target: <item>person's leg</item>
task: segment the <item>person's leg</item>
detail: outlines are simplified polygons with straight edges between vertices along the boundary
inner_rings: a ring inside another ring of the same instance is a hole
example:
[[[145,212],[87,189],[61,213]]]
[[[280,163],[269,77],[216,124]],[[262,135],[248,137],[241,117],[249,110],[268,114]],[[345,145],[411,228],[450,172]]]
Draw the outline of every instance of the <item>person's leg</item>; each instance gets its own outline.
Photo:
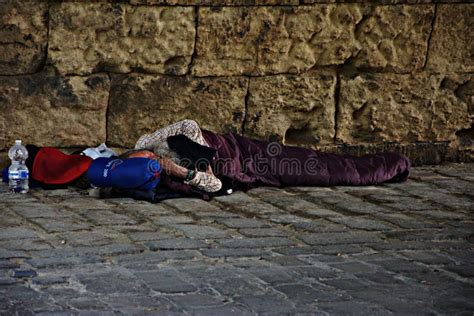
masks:
[[[201,129],[196,121],[187,119],[177,122],[165,127],[161,128],[150,134],[146,134],[141,136],[135,145],[135,149],[153,149],[158,146],[167,146],[166,141],[168,137],[176,135],[184,135],[195,142],[201,145],[208,146],[208,145],[203,137]]]
[[[221,181],[211,173],[204,172],[198,171],[194,171],[191,178],[184,182],[190,185],[200,189],[207,192],[216,192],[220,190],[222,186]],[[158,161],[162,168],[162,172],[164,172],[168,175],[172,175],[177,177],[181,179],[186,179],[189,175],[189,169],[183,167],[178,165],[170,159],[166,158],[158,159]]]
[[[188,176],[190,170],[177,164],[172,160],[168,158],[161,158],[155,155],[153,152],[145,150],[138,150],[122,156],[127,159],[139,158],[143,158],[156,159],[162,168],[161,172],[169,176],[173,176],[185,180]],[[221,181],[213,174],[211,169],[209,167],[206,172],[194,171],[193,178],[189,179],[186,183],[207,192],[215,192],[220,190],[222,186]]]
[[[162,159],[157,159],[162,169],[162,173],[164,173],[167,175],[171,175],[177,177],[181,179],[185,179],[187,177],[188,173],[188,169],[178,165],[168,158],[160,158]]]

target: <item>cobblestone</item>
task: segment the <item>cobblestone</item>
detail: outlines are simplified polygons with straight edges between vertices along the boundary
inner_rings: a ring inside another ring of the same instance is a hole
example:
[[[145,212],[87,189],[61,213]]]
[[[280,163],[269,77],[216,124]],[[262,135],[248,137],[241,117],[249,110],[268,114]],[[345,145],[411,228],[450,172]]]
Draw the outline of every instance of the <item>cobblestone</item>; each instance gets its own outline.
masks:
[[[152,204],[127,198],[97,199],[80,190],[32,190],[28,195],[10,195],[3,184],[0,188],[0,314],[38,315],[179,314],[202,315],[346,314],[365,315],[471,315],[474,311],[472,300],[474,293],[474,164],[446,164],[437,166],[415,167],[408,182],[362,187],[328,187],[260,188],[216,198],[210,201],[180,198]]]
[[[80,220],[68,217],[60,219],[56,218],[57,219],[47,218],[36,218],[31,220],[43,228],[47,233],[64,232],[78,230],[84,230],[90,228],[91,226],[84,222]]]
[[[146,247],[153,251],[162,250],[185,249],[193,249],[206,248],[209,246],[205,242],[198,240],[191,239],[187,238],[176,238],[174,239],[170,239],[162,240],[154,242],[149,242],[145,243]]]
[[[31,251],[32,255],[37,258],[64,257],[83,257],[91,255],[107,256],[123,254],[134,253],[140,252],[137,246],[130,244],[109,244],[100,246],[88,247],[80,246],[82,247],[74,247],[62,248],[50,249],[39,251]]]
[[[172,227],[179,231],[183,232],[186,237],[197,239],[217,239],[229,237],[229,234],[224,231],[224,230],[214,227],[203,225],[193,225],[187,224],[189,225],[173,225]]]
[[[289,233],[284,231],[284,230],[277,228],[250,228],[248,229],[240,229],[239,232],[241,234],[248,237],[279,237],[283,236],[284,237],[288,236]]]
[[[21,250],[34,250],[49,249],[53,247],[41,239],[11,239],[4,241],[0,241],[0,248],[8,249]]]
[[[266,267],[255,267],[253,268],[249,268],[247,271],[262,280],[266,283],[273,285],[280,284],[290,283],[294,282],[294,277],[291,273],[291,269],[280,268],[274,267],[276,268],[269,269]]]
[[[100,262],[102,257],[95,255],[88,255],[90,256],[72,257],[61,257],[41,258],[28,260],[28,263],[37,268],[53,267],[69,265],[70,266],[78,265],[88,263]]]
[[[132,225],[137,222],[127,216],[122,214],[117,214],[110,211],[103,210],[98,210],[92,211],[88,210],[87,212],[84,212],[83,216],[89,219],[93,223],[97,225]]]
[[[293,245],[296,243],[286,238],[276,237],[263,237],[259,238],[234,239],[220,241],[219,243],[222,247],[227,248],[262,248],[269,247],[288,246]]]
[[[247,295],[236,298],[236,300],[241,303],[252,308],[252,310],[258,313],[263,313],[271,311],[277,311],[283,314],[290,314],[295,313],[296,310],[294,306],[294,302],[285,302],[285,297],[281,295],[280,296],[274,295]]]
[[[276,291],[277,290],[285,294],[286,296],[297,304],[308,304],[316,302],[333,301],[337,301],[342,297],[333,292],[315,289],[308,285],[302,284],[289,284],[276,287]]]
[[[77,278],[78,282],[88,291],[99,294],[128,293],[132,294],[145,294],[149,293],[149,289],[145,286],[135,277],[116,272],[105,272],[107,273],[102,273],[83,275],[78,275]],[[113,280],[113,282],[109,281]]]
[[[269,227],[267,226],[269,225],[262,221],[254,219],[240,218],[232,218],[228,219],[220,219],[216,221],[230,228],[256,228]]]
[[[327,220],[315,219],[316,220],[308,221],[291,223],[292,228],[298,231],[302,231],[313,232],[317,233],[322,232],[342,232],[350,230],[347,226],[342,225],[333,223]]]
[[[372,243],[382,242],[381,236],[377,233],[359,232],[355,232],[329,233],[307,234],[301,234],[299,237],[301,240],[310,245],[319,245],[342,244],[349,244],[353,243],[357,244]]]
[[[34,238],[38,236],[36,232],[34,230],[18,227],[13,227],[11,228],[3,228],[0,232],[0,240],[19,239],[21,239]]]
[[[172,235],[168,232],[156,230],[155,231],[137,232],[132,232],[128,234],[130,239],[134,241],[148,241],[164,239],[170,239],[174,237],[174,235]]]
[[[158,292],[171,293],[180,293],[193,292],[197,290],[196,287],[182,280],[177,272],[173,270],[169,269],[160,269],[159,271],[147,272],[138,272],[134,274],[144,282],[147,286],[153,290]]]
[[[373,231],[382,231],[394,229],[392,227],[379,221],[370,219],[365,217],[345,217],[343,218],[335,218],[331,220],[337,223],[343,224],[351,228],[366,230]]]
[[[200,250],[205,256],[213,258],[239,257],[261,257],[270,253],[266,251],[262,251],[262,249],[236,248],[224,248],[220,249],[216,249]]]
[[[194,221],[191,217],[185,216],[178,216],[174,215],[176,216],[162,216],[158,217],[158,218],[152,222],[158,225],[167,226],[175,224],[190,224],[194,222]]]

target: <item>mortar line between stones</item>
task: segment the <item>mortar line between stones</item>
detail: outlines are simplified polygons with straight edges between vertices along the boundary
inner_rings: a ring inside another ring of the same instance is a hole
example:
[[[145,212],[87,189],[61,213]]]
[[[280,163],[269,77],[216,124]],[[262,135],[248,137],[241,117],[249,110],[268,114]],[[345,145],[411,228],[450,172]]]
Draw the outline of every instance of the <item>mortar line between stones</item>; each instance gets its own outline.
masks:
[[[395,213],[399,213],[413,218],[417,220],[426,220],[422,215],[416,214],[412,211],[407,213],[406,211],[401,211],[397,208],[390,205],[390,203],[383,203],[367,195],[366,194],[363,198],[360,196],[351,192],[339,191],[345,193],[349,195],[363,200],[371,204],[373,204],[386,209],[391,212],[385,212],[381,214],[384,215]],[[398,227],[398,229],[403,231],[410,230],[418,230],[419,228],[406,228],[396,223],[390,221],[381,217],[378,217],[374,214],[368,213],[363,215],[359,215],[356,217],[365,217],[374,220],[380,221]],[[414,195],[409,196],[418,199],[422,199],[421,197]],[[430,202],[435,204],[441,206],[440,204],[435,202],[436,201],[429,200]],[[421,229],[425,230],[436,229],[438,228],[421,228]],[[433,219],[428,219],[429,220]]]
[[[270,220],[270,218],[265,216],[265,214],[261,214],[257,212],[248,212],[234,207],[230,204],[220,201],[212,201],[212,204],[227,212],[239,215],[246,219],[255,219],[266,222],[270,226],[267,228],[276,228],[288,233],[290,233],[286,236],[261,236],[264,238],[270,237],[285,238],[295,242],[295,245],[299,247],[309,245],[300,239],[296,235],[297,231],[290,227],[281,223],[274,222]],[[279,206],[273,204],[265,201],[261,200],[261,202],[268,204],[276,208],[276,209],[286,211]],[[249,237],[242,234],[238,231],[243,228],[234,228],[236,233],[242,235],[246,238],[262,238],[260,237]],[[251,198],[255,198],[255,196],[250,194],[245,193]],[[309,218],[307,217],[301,216],[304,218]]]
[[[246,126],[248,117],[248,109],[250,94],[250,82],[251,78],[250,77],[246,77],[248,78],[247,83],[247,89],[246,94],[244,98],[244,112],[241,129],[241,134],[244,135],[245,135]]]
[[[289,8],[298,7],[312,7],[328,5],[337,5],[344,4],[344,2],[336,2],[329,0],[325,1],[310,3],[301,2],[297,4],[252,4],[254,5],[238,4],[233,5],[223,4],[216,5],[208,4],[191,4],[187,5],[183,4],[178,4],[178,5],[166,3],[153,4],[147,3],[132,4],[124,2],[117,1],[117,4],[128,5],[134,7],[160,7],[183,8],[194,7],[217,8],[235,8],[252,7],[250,8],[259,7],[273,7],[282,8],[291,7]],[[423,2],[419,3],[413,2],[385,3],[375,3],[374,6],[421,6],[435,3]],[[453,5],[464,4],[472,4],[472,2],[468,1],[453,2],[448,0],[443,0],[445,1],[435,2],[438,4],[449,4]],[[351,4],[366,5],[371,3],[366,1],[363,0],[359,1],[348,2]],[[48,4],[53,4],[57,3],[57,0],[47,0]],[[82,3],[97,3],[97,1],[86,0]]]
[[[219,223],[214,220],[210,223],[206,223],[206,220],[196,214],[183,211],[177,206],[165,204],[165,208],[175,211],[179,215],[183,216],[187,216],[193,219],[197,223],[192,223],[191,225],[197,224],[200,225],[206,225],[215,228],[222,229],[226,229],[225,224]],[[226,205],[215,201],[211,202],[213,203],[207,202],[217,207],[221,210],[226,211]],[[231,230],[234,234],[238,234],[239,236],[244,237],[238,230],[240,228],[231,228],[226,228]],[[170,230],[170,227],[162,226],[164,225],[154,224],[154,227],[165,227]],[[176,231],[174,232],[179,232],[179,229],[171,226],[171,230]],[[172,225],[181,225],[179,222]],[[239,215],[241,214],[234,212],[230,212]],[[200,249],[196,249],[199,251],[200,253]],[[243,217],[247,218],[246,216]]]
[[[426,71],[426,67],[428,60],[430,49],[432,36],[435,25],[435,23],[437,15],[437,5],[435,2],[434,6],[434,10],[432,19],[431,24],[431,28],[427,41],[427,46],[426,50],[424,63],[422,69]]]
[[[47,12],[46,10],[47,19],[46,23],[47,23],[46,37],[46,41],[45,50],[43,59],[44,58],[40,63],[37,69],[32,73],[34,74],[43,71],[46,67],[47,62],[48,58],[48,54],[50,37],[50,19],[51,21],[50,14],[50,9],[51,7],[49,1],[47,4]],[[19,74],[22,75],[24,74]]]
[[[337,144],[338,124],[339,109],[340,95],[339,97],[340,91],[340,77],[339,73],[336,72],[336,79],[334,97],[335,112],[334,113],[334,133],[333,144]]]
[[[228,78],[240,78],[244,77],[251,78],[284,76],[299,76],[309,73],[306,71],[298,73],[272,73],[260,75],[243,74],[229,75],[204,75],[206,76],[191,75],[192,78],[199,79]],[[187,77],[190,74],[178,75],[169,75],[162,73],[152,73],[131,71],[129,72],[120,72],[106,71],[107,74],[114,75],[125,75],[138,74],[148,76],[158,76],[172,78]],[[99,72],[83,73],[57,73],[56,76],[73,77],[87,77],[105,72],[100,70]],[[1,74],[0,77],[19,77],[27,75],[33,75],[41,72],[44,69],[39,69],[38,71],[32,72],[27,72],[15,74]],[[396,75],[408,75],[416,73],[439,74],[443,74],[443,72],[422,70],[420,71],[406,72],[396,73]],[[372,70],[371,69],[365,70],[359,69],[361,70],[360,74],[393,74],[393,72]],[[334,68],[327,66],[317,67],[311,68],[311,70],[329,70]],[[466,72],[459,71],[454,74],[467,75],[473,75],[474,71],[464,71]]]
[[[418,194],[409,192],[408,190],[404,190],[400,188],[394,186],[393,190],[394,190],[410,197],[418,199],[422,199],[427,200],[432,204],[438,205],[436,206],[439,207],[444,207],[450,209],[450,211],[456,211],[458,210],[454,207],[444,204],[442,204],[429,198],[425,198]],[[435,189],[438,187],[435,185],[431,185],[431,189]],[[451,196],[456,196],[451,193],[444,193]],[[422,181],[418,181],[414,180],[417,182],[424,182]]]
[[[191,55],[191,59],[189,64],[187,74],[190,75],[193,67],[196,56],[196,47],[198,39],[198,35],[199,17],[199,8],[197,5],[194,9],[194,15],[195,33],[194,42],[193,51]]]
[[[110,144],[108,144],[108,120],[110,112],[111,105],[111,101],[112,83],[112,78],[111,74],[107,72],[107,74],[106,72],[109,82],[109,88],[107,96],[107,108],[105,112],[105,139],[104,143],[110,146]]]
[[[125,72],[103,71],[97,71],[99,72],[83,73],[58,73],[57,76],[74,77],[87,77],[105,72],[112,75],[129,75],[136,74],[148,76],[164,77],[169,78],[185,77],[190,75],[189,73],[181,75],[171,75],[163,73],[140,72],[134,71]],[[283,72],[281,73],[271,73],[258,75],[248,74],[217,75],[191,75],[192,78],[199,79],[230,78],[241,78],[245,77],[250,78],[254,78],[284,76],[300,76],[305,74],[309,74],[309,71],[304,71],[296,73]],[[359,68],[361,74],[395,74],[390,71],[382,71],[374,69],[363,69]],[[416,73],[443,74],[443,72],[422,70],[420,71],[411,71],[396,73],[396,75],[408,75]],[[39,73],[40,71],[28,72],[16,74],[1,74],[0,77],[17,77]],[[310,70],[331,70],[335,68],[332,66],[320,66],[316,67],[312,67]],[[454,74],[469,75],[474,74],[474,71],[459,71]]]
[[[268,222],[271,228],[276,228],[289,234],[286,236],[280,236],[295,242],[298,247],[302,245],[311,247],[312,245],[304,241],[298,237],[298,230],[293,227],[293,225],[288,225],[271,221],[271,219],[263,214],[248,212],[234,208],[230,205],[227,205],[225,202],[217,201],[217,204],[223,209],[228,210],[232,210],[232,212],[242,215],[246,218],[256,218]],[[302,211],[284,209],[276,203],[272,203],[271,201],[261,200],[264,203],[271,205],[277,209],[302,218],[305,219],[318,220],[322,220],[341,225],[350,229],[352,228],[347,225],[329,220],[329,217],[320,217],[322,216],[308,214]],[[354,216],[358,217],[365,216],[360,214],[351,212],[338,208],[331,207],[331,204],[322,202],[323,206],[329,210],[332,210],[346,216]],[[384,234],[384,231],[377,231],[363,230],[362,228],[361,232],[372,233],[378,235]],[[257,194],[253,194],[247,191],[247,195],[253,198],[258,198]],[[376,219],[384,223],[396,227],[398,226],[390,222]],[[333,233],[337,234],[342,233],[348,233],[346,232],[324,232],[327,233]],[[306,231],[304,234],[310,233]],[[309,203],[315,204],[309,201]]]
[[[11,211],[16,215],[23,219],[25,223],[32,227],[39,237],[45,242],[52,247],[50,250],[55,249],[59,249],[60,241],[61,237],[60,239],[57,235],[64,232],[52,231],[51,232],[46,229],[40,224],[33,220],[36,218],[31,218],[20,214],[14,211]],[[53,202],[56,209],[57,204],[50,199],[50,198],[43,196],[39,194],[30,192],[29,194],[39,201],[39,203],[44,203],[50,206]],[[35,250],[26,250],[24,251],[31,255],[31,251]],[[80,219],[84,219],[82,215],[78,215]],[[63,207],[67,210],[71,210],[67,207]],[[32,255],[29,259],[33,259]]]

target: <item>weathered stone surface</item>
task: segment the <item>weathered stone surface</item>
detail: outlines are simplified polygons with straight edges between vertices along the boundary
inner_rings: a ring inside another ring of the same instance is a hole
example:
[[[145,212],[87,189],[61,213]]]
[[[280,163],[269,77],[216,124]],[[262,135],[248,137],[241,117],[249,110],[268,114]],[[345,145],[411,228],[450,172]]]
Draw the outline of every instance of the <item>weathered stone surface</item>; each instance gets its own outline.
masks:
[[[430,49],[428,53],[427,68],[432,71],[445,72],[474,72],[474,44],[473,40],[474,36],[473,26],[474,4],[470,4],[446,5],[438,5],[435,23],[430,43]]]
[[[0,77],[0,107],[2,114],[0,118],[1,133],[0,138],[0,149],[5,148],[13,143],[15,139],[22,139],[25,144],[30,143],[39,146],[91,146],[105,141],[106,127],[105,117],[110,81],[106,75],[100,74],[84,77],[71,76],[67,77],[47,72],[43,72],[32,75],[16,76],[8,76]]]
[[[366,4],[341,4],[337,5],[322,5],[291,7],[247,7],[199,8],[198,36],[196,46],[196,56],[193,67],[193,73],[198,76],[247,74],[252,75],[287,73],[299,73],[315,66],[324,66],[350,64],[366,69],[389,70],[400,72],[409,72],[423,67],[434,9],[432,5],[394,6],[377,6]]]
[[[361,22],[356,25],[355,36],[361,48],[359,52],[353,58],[353,65],[357,67],[383,71],[391,71],[399,73],[404,73],[422,69],[424,65],[426,57],[426,53],[434,12],[434,6],[430,5],[411,5],[407,6],[397,5],[395,6],[379,6],[371,7],[370,12],[364,7],[364,16]]]
[[[128,0],[132,4],[138,4],[161,5],[190,5],[219,6],[223,5],[228,6],[234,6],[249,5],[247,6],[256,5],[298,5],[300,0]]]
[[[348,3],[387,4],[418,4],[441,3],[466,3],[470,2],[466,0],[120,0],[121,3],[129,3],[135,5],[170,5],[193,6],[266,6],[275,5],[294,6],[306,4],[321,4],[344,3]],[[73,0],[73,2],[93,2],[95,3],[100,2],[105,3],[112,2],[109,0]],[[67,2],[72,0],[41,0],[39,1],[54,3]]]
[[[328,3],[367,3],[388,4],[418,4],[441,3],[457,3],[466,2],[466,0],[300,0],[300,4],[305,4]]]
[[[193,119],[198,122],[200,126],[218,132],[222,132],[230,130],[240,133],[245,109],[245,97],[248,83],[247,79],[235,77],[231,78],[201,78],[131,75],[119,75],[113,77],[110,105],[108,116],[108,141],[112,144],[132,147],[141,135],[152,132],[157,129],[183,119]]]
[[[6,74],[11,75],[15,74],[32,73],[38,70],[45,58],[45,53],[47,42],[47,3],[40,3],[32,1],[12,1],[5,3],[1,2],[0,9],[0,74]]]
[[[264,138],[278,139],[287,143],[305,143],[332,142],[335,132],[335,96],[336,75],[328,73],[323,75],[310,74],[301,76],[289,75],[282,75],[250,78],[247,120],[245,133],[249,135]]]
[[[193,74],[202,76],[215,75],[251,74],[256,65],[256,39],[259,27],[258,23],[251,23],[254,20],[252,11],[259,8],[252,8],[240,7],[236,8],[226,7],[212,8],[200,7],[198,13],[197,39],[192,69]]]
[[[435,141],[443,141],[456,140],[455,132],[463,129],[470,128],[474,114],[472,110],[472,97],[466,97],[459,93],[463,86],[470,85],[473,80],[472,75],[434,75],[422,73],[411,75],[379,74],[371,74],[359,75],[353,78],[342,76],[341,81],[338,121],[337,140],[348,143],[393,141],[400,142]]]
[[[62,73],[83,74],[100,71],[127,72],[138,70],[153,73],[163,73],[181,75],[186,73],[194,47],[195,28],[194,21],[194,11],[192,7],[159,7],[133,6],[122,4],[100,3],[63,3],[53,5],[50,11],[51,15],[49,41],[48,58]]]

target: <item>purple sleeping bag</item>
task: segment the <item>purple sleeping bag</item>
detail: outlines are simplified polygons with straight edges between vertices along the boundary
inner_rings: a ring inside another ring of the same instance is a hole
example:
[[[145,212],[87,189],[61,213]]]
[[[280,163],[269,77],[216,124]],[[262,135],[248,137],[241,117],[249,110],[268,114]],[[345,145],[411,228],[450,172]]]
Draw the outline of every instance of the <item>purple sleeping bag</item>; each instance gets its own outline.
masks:
[[[247,189],[260,185],[279,186],[326,186],[345,185],[352,186],[381,184],[387,182],[404,182],[408,177],[411,164],[407,157],[396,153],[388,153],[368,154],[363,156],[345,155],[326,153],[306,148],[289,146],[257,140],[231,133],[221,135],[203,130],[203,135],[207,143],[217,151],[213,165],[213,171],[221,179],[231,183],[234,188]]]
[[[133,189],[148,190],[154,188],[159,183],[161,167],[157,161],[149,158],[134,158],[122,159],[114,157],[116,158],[98,158],[93,161],[87,172],[87,177],[92,185],[99,187],[112,187],[122,189]]]

